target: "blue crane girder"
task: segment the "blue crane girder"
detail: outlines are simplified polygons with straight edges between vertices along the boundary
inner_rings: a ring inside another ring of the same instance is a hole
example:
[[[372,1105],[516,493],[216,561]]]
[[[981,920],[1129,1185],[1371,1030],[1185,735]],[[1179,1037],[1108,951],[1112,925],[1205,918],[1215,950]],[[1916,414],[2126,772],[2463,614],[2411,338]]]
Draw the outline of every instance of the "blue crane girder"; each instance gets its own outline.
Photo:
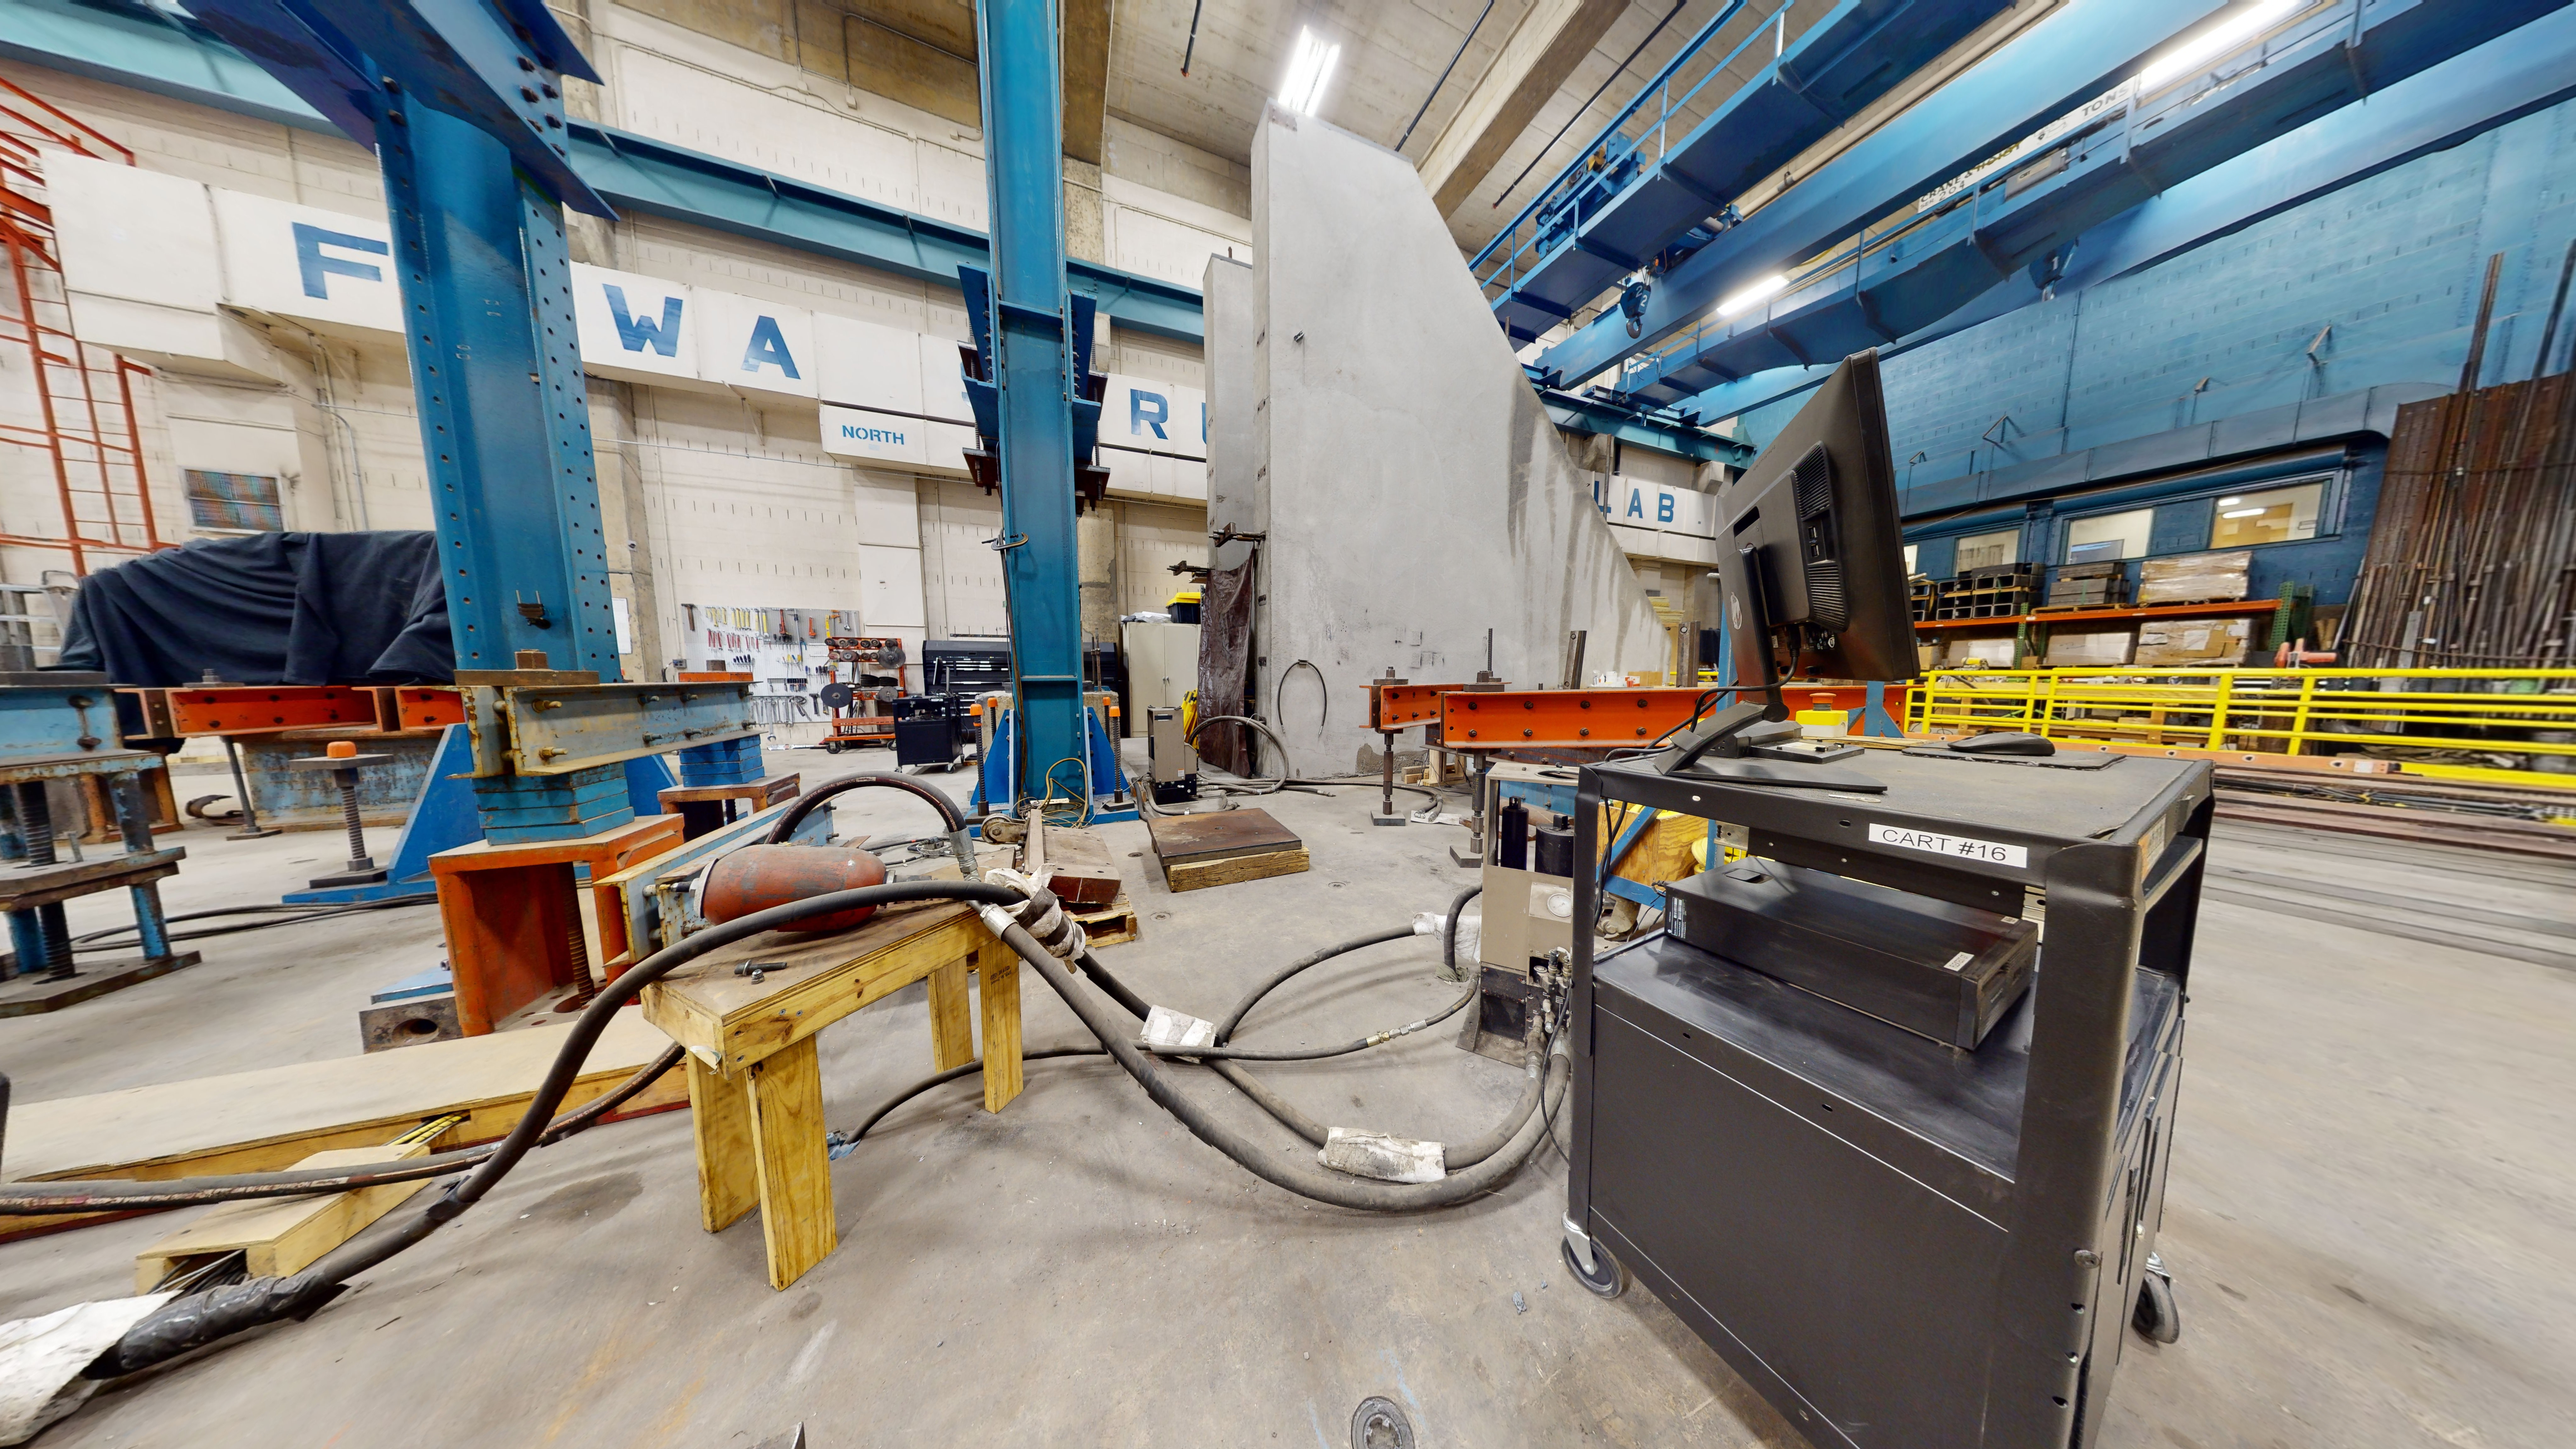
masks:
[[[992,408],[1002,513],[1001,560],[1013,648],[1015,743],[1020,756],[1009,775],[1021,797],[1082,796],[1087,792],[1077,545],[1075,398],[1080,397],[1065,258],[1058,25],[1053,0],[982,0],[977,7],[979,66],[991,227],[989,310],[976,324]]]
[[[2009,0],[1844,0],[1659,157],[1603,154],[1604,174],[1627,178],[1622,186],[1603,185],[1601,178],[1559,178],[1497,240],[1497,245],[1533,223],[1533,235],[1513,245],[1502,266],[1487,270],[1492,244],[1471,263],[1486,285],[1506,288],[1492,303],[1496,315],[1515,342],[1527,342],[1563,321],[1624,274],[1635,272],[1923,66],[2011,5]],[[1705,43],[1741,8],[1739,0],[1724,7],[1639,96],[1658,89],[1683,57]],[[1619,133],[1634,103],[1583,155],[1629,145]],[[1557,186],[1570,179],[1611,194],[1556,197]],[[1746,39],[1760,44],[1766,26]]]
[[[2346,108],[2264,147],[2169,188],[2138,207],[2083,233],[2056,289],[2060,298],[2139,270],[2368,177],[2576,97],[2576,8],[2562,10],[2372,94],[2368,106]],[[1732,417],[1797,395],[1825,380],[1833,363],[1761,371],[1704,391],[1682,406],[1709,417]],[[1880,349],[1882,360],[1934,342],[2042,300],[2043,290],[2025,274],[2015,274],[1933,325]],[[1784,296],[1783,306],[1793,308],[1851,293],[1828,282]]]
[[[2041,287],[2061,277],[2080,235],[2173,187],[2565,7],[2569,0],[2503,0],[2475,5],[2340,2],[2308,13],[2210,75],[2140,96],[2131,87],[2044,147],[2035,147],[1933,208],[1830,259],[1758,309],[1709,323],[1623,371],[1620,392],[1654,404],[1688,406],[1697,395],[1746,375],[1785,367],[1818,365],[1928,329],[2025,267]]]
[[[1543,376],[1574,387],[1693,326],[1721,301],[1834,245],[2136,72],[2151,53],[2226,7],[2226,0],[2073,0],[1776,197],[1665,274],[1645,305],[1639,337],[1629,337],[1623,317],[1608,314],[1548,349],[1535,363]]]

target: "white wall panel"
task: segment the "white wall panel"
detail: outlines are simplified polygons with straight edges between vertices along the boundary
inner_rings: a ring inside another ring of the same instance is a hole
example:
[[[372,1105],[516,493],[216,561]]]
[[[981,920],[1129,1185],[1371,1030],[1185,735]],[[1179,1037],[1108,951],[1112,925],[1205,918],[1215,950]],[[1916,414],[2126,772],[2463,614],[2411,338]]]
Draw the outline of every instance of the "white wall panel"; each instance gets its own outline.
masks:
[[[615,379],[646,382],[693,382],[698,374],[697,318],[689,287],[644,275],[575,263],[572,267],[576,320],[585,371]]]
[[[402,305],[393,264],[390,225],[382,218],[362,218],[217,187],[211,196],[220,243],[226,303],[328,329],[397,334],[402,328]]]
[[[704,287],[691,289],[696,307],[697,370],[699,378],[747,392],[806,398],[819,395],[814,313],[805,308],[774,303]]]

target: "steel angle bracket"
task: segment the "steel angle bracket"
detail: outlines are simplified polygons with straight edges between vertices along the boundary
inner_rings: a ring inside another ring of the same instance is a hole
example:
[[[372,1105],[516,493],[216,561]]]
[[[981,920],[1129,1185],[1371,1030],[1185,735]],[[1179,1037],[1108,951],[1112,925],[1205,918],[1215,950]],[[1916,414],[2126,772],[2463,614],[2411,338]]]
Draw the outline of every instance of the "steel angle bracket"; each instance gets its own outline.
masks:
[[[400,124],[406,96],[464,121],[500,141],[520,170],[564,205],[608,219],[616,215],[572,167],[561,92],[563,77],[598,83],[601,79],[540,0],[190,0],[189,11],[362,145],[376,148],[380,124]]]
[[[762,732],[753,714],[748,683],[702,682],[630,684],[462,685],[476,778],[561,775],[650,755],[756,736]]]

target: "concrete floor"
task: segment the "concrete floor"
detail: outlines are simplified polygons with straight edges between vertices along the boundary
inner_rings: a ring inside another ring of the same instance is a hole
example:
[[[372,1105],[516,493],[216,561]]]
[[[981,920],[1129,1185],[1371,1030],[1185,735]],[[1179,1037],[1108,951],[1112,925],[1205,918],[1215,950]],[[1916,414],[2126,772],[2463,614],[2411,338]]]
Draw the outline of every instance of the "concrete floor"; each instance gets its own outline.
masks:
[[[1369,1218],[1292,1199],[1195,1142],[1105,1061],[1033,1063],[1026,1095],[1000,1116],[982,1113],[969,1080],[902,1109],[834,1169],[841,1250],[784,1294],[766,1288],[758,1223],[699,1231],[687,1118],[677,1113],[609,1127],[534,1156],[482,1206],[305,1323],[282,1325],[111,1389],[42,1444],[751,1446],[802,1421],[815,1449],[924,1443],[1342,1446],[1361,1397],[1395,1399],[1430,1445],[1797,1445],[1804,1442],[1644,1290],[1604,1303],[1569,1283],[1557,1258],[1564,1167],[1548,1154],[1487,1199],[1422,1218]],[[2576,974],[2375,931],[2362,910],[2280,914],[2249,886],[2206,904],[2163,1254],[2179,1277],[2185,1336],[2165,1349],[2131,1337],[2102,1442],[2114,1446],[2532,1446],[2576,1443],[2576,1123]],[[52,1017],[0,1023],[0,1061],[25,1101],[357,1051],[355,1013],[370,988],[438,959],[434,913],[412,910],[213,939],[206,965]],[[1215,1016],[1261,971],[1322,943],[1443,906],[1467,876],[1446,861],[1452,829],[1369,827],[1370,791],[1266,802],[1312,849],[1312,872],[1174,898],[1147,872],[1141,826],[1109,826],[1146,934],[1104,957],[1148,997]],[[1436,1137],[1472,1132],[1509,1105],[1516,1075],[1429,1033],[1341,1063],[1270,1067],[1266,1076],[1329,1121]],[[2230,841],[2217,858],[2252,873],[2507,903],[2571,936],[2568,875],[2444,856],[2406,865],[2280,834]],[[1248,1042],[1328,1041],[1417,1016],[1449,999],[1430,941],[1380,946],[1317,970],[1246,1025]],[[150,1217],[0,1247],[0,1320],[131,1291],[131,1255],[170,1226]],[[829,1112],[845,1126],[931,1065],[918,990],[837,1025],[823,1038]],[[265,898],[330,860],[329,834],[240,843],[192,829],[172,909]],[[1031,1046],[1082,1041],[1069,1011],[1033,981],[1024,989]],[[887,797],[843,812],[844,831],[918,830],[920,806]],[[1282,1135],[1205,1077],[1199,1095],[1249,1130]],[[809,780],[878,763],[797,753]]]

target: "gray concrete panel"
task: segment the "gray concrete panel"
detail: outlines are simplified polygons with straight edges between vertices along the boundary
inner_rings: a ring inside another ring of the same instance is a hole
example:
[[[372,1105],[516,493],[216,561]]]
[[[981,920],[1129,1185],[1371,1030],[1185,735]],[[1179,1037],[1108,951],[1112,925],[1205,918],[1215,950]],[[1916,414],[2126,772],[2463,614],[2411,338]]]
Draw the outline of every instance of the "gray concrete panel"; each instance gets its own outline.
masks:
[[[1259,696],[1306,776],[1374,768],[1378,738],[1365,729],[1361,682],[1391,667],[1412,680],[1468,679],[1482,666],[1491,628],[1496,671],[1517,685],[1557,684],[1566,632],[1588,630],[1587,672],[1665,670],[1668,646],[1644,591],[1470,277],[1417,175],[1403,157],[1332,126],[1271,109],[1253,146],[1255,257],[1253,489],[1269,503],[1257,631]]]

